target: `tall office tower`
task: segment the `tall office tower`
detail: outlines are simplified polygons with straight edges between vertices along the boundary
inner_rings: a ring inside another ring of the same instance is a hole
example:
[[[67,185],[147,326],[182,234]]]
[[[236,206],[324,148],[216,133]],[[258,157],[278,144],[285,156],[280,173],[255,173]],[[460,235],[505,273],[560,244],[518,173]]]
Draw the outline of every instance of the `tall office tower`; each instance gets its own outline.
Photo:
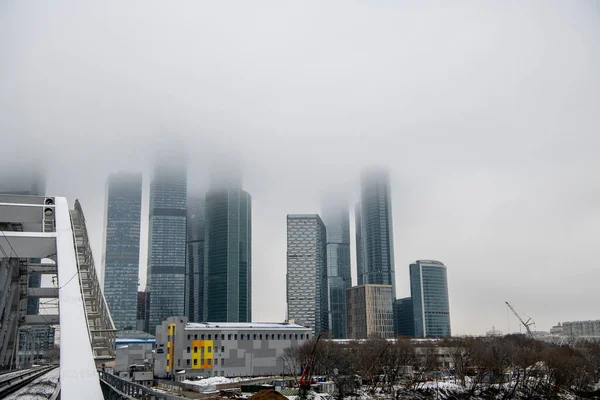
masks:
[[[109,176],[107,183],[107,198],[105,218],[105,229],[103,262],[104,266],[104,294],[116,329],[136,328],[137,292],[138,288],[142,189],[142,173],[136,173],[120,172]]]
[[[45,196],[46,188],[46,179],[43,168],[35,163],[19,162],[11,165],[11,168],[0,169],[0,194],[7,194],[37,196]],[[39,298],[29,298],[27,301],[27,315],[37,315],[39,312]],[[29,287],[34,288],[40,288],[42,277],[40,274],[30,274],[28,280]],[[30,262],[35,263],[41,261],[36,259],[31,259]]]
[[[375,336],[388,339],[394,336],[393,328],[392,285],[386,285],[366,284],[347,289],[347,305],[348,339],[366,339]]]
[[[365,284],[365,275],[363,255],[362,228],[362,223],[361,208],[360,203],[357,203],[355,207],[355,234],[356,244],[355,242],[356,250],[357,276],[357,285],[361,285]]]
[[[394,316],[394,334],[397,336],[401,336],[414,337],[414,326],[413,303],[411,297],[396,299],[393,306]]]
[[[392,298],[395,299],[395,280],[393,230],[389,175],[386,170],[378,169],[368,169],[361,175],[361,222],[360,227],[361,231],[363,280],[362,284],[380,284],[392,286]]]
[[[188,198],[187,219],[187,246],[186,269],[185,308],[185,314],[188,318],[190,322],[203,322],[204,278],[205,246],[205,197],[191,196]]]
[[[427,260],[419,260],[410,265],[410,277],[411,295],[413,304],[414,324],[415,337],[420,338],[434,338],[447,337],[451,336],[448,292],[447,277],[447,269],[445,265],[439,261]]]
[[[242,190],[240,181],[224,180],[213,177],[210,190],[206,195],[205,232],[204,293],[204,316],[205,321],[224,322],[251,322],[251,197],[246,191]]]
[[[301,215],[287,215],[287,286],[286,290],[288,319],[294,320],[298,323],[311,327],[316,333],[329,331],[328,321],[327,254],[326,227],[318,214],[305,214]]]
[[[328,321],[331,337],[335,339],[343,339],[347,337],[346,330],[346,289],[352,286],[351,282],[350,249],[349,212],[347,205],[342,201],[331,200],[323,203],[322,210],[323,221],[326,228],[327,252],[328,287]]]
[[[161,159],[161,163],[155,166],[150,188],[150,208],[147,298],[147,320],[148,332],[153,334],[156,327],[169,317],[184,314],[186,251],[187,176],[185,163],[178,156],[166,154]]]

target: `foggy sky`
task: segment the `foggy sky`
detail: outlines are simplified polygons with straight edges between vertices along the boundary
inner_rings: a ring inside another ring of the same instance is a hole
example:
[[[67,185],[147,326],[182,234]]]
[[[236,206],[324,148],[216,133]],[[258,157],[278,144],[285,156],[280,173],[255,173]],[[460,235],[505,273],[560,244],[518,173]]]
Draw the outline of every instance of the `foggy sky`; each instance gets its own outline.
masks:
[[[153,151],[177,140],[187,149],[189,186],[193,192],[207,190],[210,167],[227,156],[237,160],[244,169],[243,186],[253,197],[253,320],[274,321],[285,319],[286,213],[317,213],[323,193],[347,191],[352,206],[358,197],[360,169],[370,164],[386,165],[391,173],[397,289],[398,297],[409,296],[408,265],[416,259],[437,259],[447,264],[453,334],[477,334],[492,328],[518,330],[516,318],[506,315],[505,300],[535,319],[538,330],[546,330],[561,320],[598,319],[600,264],[597,252],[600,233],[600,7],[596,1],[466,2],[322,1],[272,1],[108,2],[48,2],[4,1],[0,6],[0,166],[6,169],[17,156],[43,162],[48,168],[47,194],[81,200],[97,261],[101,259],[106,176],[119,169],[143,171],[146,192]],[[142,234],[141,279],[145,283],[147,235]],[[147,229],[148,196],[144,198],[142,229]]]

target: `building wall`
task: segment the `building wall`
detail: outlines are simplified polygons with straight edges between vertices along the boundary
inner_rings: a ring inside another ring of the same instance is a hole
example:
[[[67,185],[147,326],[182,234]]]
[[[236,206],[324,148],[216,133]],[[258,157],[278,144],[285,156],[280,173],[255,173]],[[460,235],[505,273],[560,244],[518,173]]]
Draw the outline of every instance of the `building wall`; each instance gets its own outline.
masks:
[[[356,254],[357,276],[357,285],[359,286],[365,284],[365,279],[364,256],[363,251],[364,247],[362,229],[362,221],[361,206],[358,202],[355,207],[355,238]]]
[[[587,336],[600,337],[600,320],[592,320],[588,321],[581,321],[563,322],[562,327],[563,335],[579,337],[580,336]]]
[[[434,338],[451,336],[448,290],[446,266],[438,261],[420,260],[410,266],[411,295],[413,303],[413,310],[415,329],[415,337],[429,337]]]
[[[164,322],[157,330],[156,340],[157,348],[155,367],[155,375],[160,378],[172,377],[178,371],[185,370],[185,377],[238,376],[257,376],[281,374],[285,367],[283,357],[285,349],[301,345],[312,337],[311,329],[297,325],[284,323],[187,323],[186,317],[173,317]]]
[[[319,216],[315,214],[308,215],[287,215],[287,283],[286,294],[288,319],[298,321],[304,325],[310,326],[316,332],[325,332],[329,331],[328,303],[326,228]]]
[[[343,202],[336,202],[333,200],[323,205],[323,221],[326,227],[327,249],[328,291],[328,321],[330,332],[332,338],[347,338],[346,325],[346,290],[351,286],[350,245],[349,212],[347,205]]]
[[[361,233],[363,268],[362,284],[380,284],[392,286],[392,298],[395,299],[395,275],[392,214],[389,178],[387,171],[378,169],[371,169],[364,172],[361,178]]]
[[[107,198],[105,220],[104,259],[104,294],[116,329],[123,329],[127,327],[136,328],[137,293],[139,274],[139,259],[142,189],[142,173],[118,173],[109,175],[107,183]]]
[[[393,323],[392,292],[392,285],[362,285],[354,287],[348,289],[346,294],[347,300],[348,337],[351,339],[364,339],[373,337],[394,338]]]
[[[147,298],[148,302],[147,313],[147,321],[149,332],[153,334],[154,328],[171,315],[184,315],[185,279],[186,251],[187,176],[185,166],[176,164],[177,160],[161,160],[161,164],[156,165],[150,189],[150,208]]]
[[[200,197],[190,197],[188,200],[187,223],[187,242],[186,275],[185,314],[191,322],[199,322],[204,320],[204,278],[205,246],[205,202],[204,195]]]
[[[216,321],[245,322],[251,321],[251,289],[252,285],[251,278],[252,273],[251,258],[251,195],[239,188],[215,188],[208,192],[206,196],[205,270],[204,275],[204,319]]]
[[[411,296],[406,298],[398,299],[394,301],[394,334],[397,336],[403,336],[414,337],[414,325],[413,304]]]
[[[152,360],[153,354],[152,352],[153,348],[153,343],[129,343],[131,344],[119,345],[116,346],[116,354],[114,372],[117,374],[121,372],[129,372],[129,367],[132,365],[143,365],[145,360]]]

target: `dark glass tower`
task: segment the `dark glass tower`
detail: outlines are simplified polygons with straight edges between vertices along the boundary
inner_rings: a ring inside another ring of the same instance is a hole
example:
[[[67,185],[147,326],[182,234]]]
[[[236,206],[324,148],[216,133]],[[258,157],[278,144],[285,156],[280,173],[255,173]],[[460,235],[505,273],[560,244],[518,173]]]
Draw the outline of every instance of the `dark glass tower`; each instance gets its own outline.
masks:
[[[322,211],[323,221],[326,228],[327,252],[328,287],[328,307],[329,327],[332,338],[337,339],[342,339],[347,338],[346,321],[346,289],[351,288],[350,243],[349,214],[348,206],[343,202],[328,201],[323,204]]]
[[[357,285],[359,286],[365,284],[365,275],[363,255],[362,228],[362,221],[361,208],[360,203],[357,203],[355,207],[355,234],[356,244],[355,242],[356,250],[357,276]]]
[[[107,184],[107,199],[105,223],[104,268],[104,294],[116,329],[136,328],[137,291],[138,287],[142,190],[142,173],[125,173],[110,174]]]
[[[451,336],[449,308],[448,288],[447,281],[447,270],[445,265],[439,261],[427,260],[419,260],[410,265],[410,276],[411,296],[413,305],[414,325],[414,333],[416,338],[434,338],[447,337]]]
[[[206,221],[204,277],[204,320],[214,322],[251,322],[251,196],[237,185],[227,185],[213,184],[206,196]]]
[[[414,337],[414,327],[413,304],[411,297],[408,297],[395,300],[393,308],[394,314],[394,334],[397,336]]]
[[[188,318],[190,322],[204,322],[203,308],[204,292],[204,273],[205,251],[205,200],[204,196],[200,197],[192,196],[188,198],[187,221],[187,244],[186,273],[185,314]]]
[[[395,279],[393,231],[390,187],[388,171],[381,169],[369,169],[362,174],[361,181],[361,221],[360,225],[362,262],[363,275],[362,284],[380,284],[392,286],[392,296],[395,300]],[[359,277],[359,285],[362,282]]]
[[[185,164],[176,155],[163,155],[161,162],[155,166],[150,189],[149,258],[148,264],[147,311],[148,332],[153,334],[156,327],[169,317],[183,315],[184,311],[186,255],[186,246],[187,236],[186,225],[187,203],[187,177]]]

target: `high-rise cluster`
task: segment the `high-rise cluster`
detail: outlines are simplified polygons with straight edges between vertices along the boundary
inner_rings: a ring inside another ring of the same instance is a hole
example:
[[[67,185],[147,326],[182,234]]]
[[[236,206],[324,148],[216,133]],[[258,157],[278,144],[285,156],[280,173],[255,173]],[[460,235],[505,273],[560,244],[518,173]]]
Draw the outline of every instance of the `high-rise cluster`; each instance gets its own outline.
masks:
[[[331,338],[359,339],[374,336],[389,338],[396,336],[435,337],[450,337],[450,323],[446,267],[438,261],[418,261],[410,266],[411,297],[396,300],[396,287],[392,209],[389,173],[383,168],[370,168],[361,175],[360,201],[355,207],[355,225],[357,286],[352,287],[350,273],[350,248],[349,213],[345,202],[328,201],[323,208],[323,223],[318,215],[288,215],[287,246],[287,288],[288,318],[308,325],[316,332],[327,332]],[[327,325],[320,317],[325,306],[328,314]],[[322,259],[323,248],[327,253],[327,257]],[[323,271],[327,271],[327,280],[324,279]],[[328,293],[324,300],[322,293]]]

